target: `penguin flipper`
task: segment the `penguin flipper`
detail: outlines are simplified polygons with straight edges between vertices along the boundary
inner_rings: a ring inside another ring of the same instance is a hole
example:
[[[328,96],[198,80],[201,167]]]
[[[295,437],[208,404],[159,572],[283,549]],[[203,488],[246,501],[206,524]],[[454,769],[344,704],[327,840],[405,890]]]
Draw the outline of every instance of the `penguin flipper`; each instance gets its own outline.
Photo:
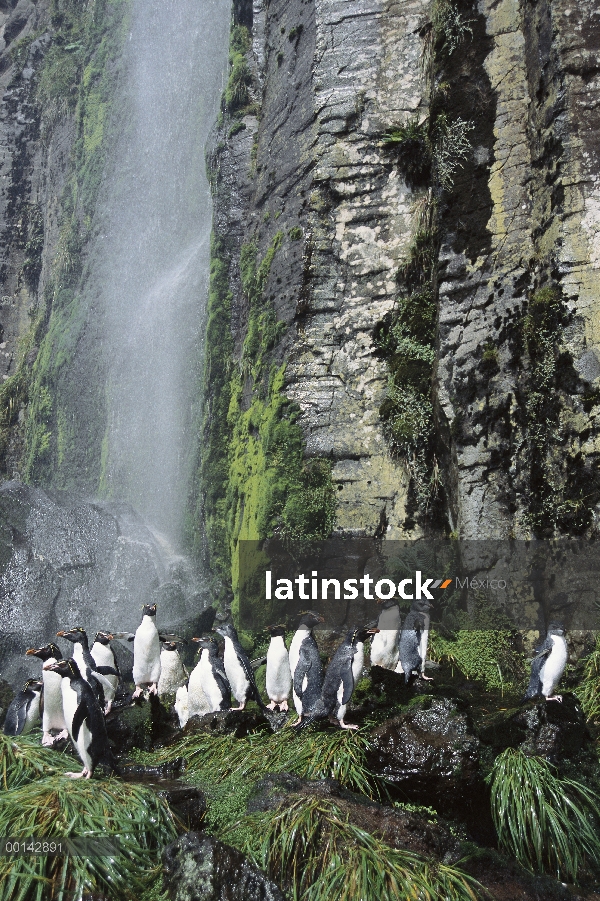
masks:
[[[343,691],[341,703],[342,705],[346,705],[350,700],[354,687],[354,680],[351,668],[345,669],[342,674],[342,679]]]
[[[213,667],[213,675],[223,698],[222,704],[223,702],[226,706],[221,709],[229,709],[231,706],[231,687],[224,670],[219,668]]]
[[[96,697],[102,710],[106,706],[106,702],[103,687],[99,679],[97,679],[92,673],[89,675],[90,685]]]
[[[303,687],[304,678],[308,675],[312,667],[312,662],[307,652],[303,646],[301,646],[298,662],[294,671],[293,680],[293,690],[297,697],[302,699],[304,690]]]
[[[83,700],[78,706],[73,717],[71,728],[73,740],[77,742],[79,731],[88,714],[88,708],[86,703]]]
[[[104,676],[113,675],[119,677],[119,672],[115,668],[108,666],[96,666],[94,672],[99,673]]]

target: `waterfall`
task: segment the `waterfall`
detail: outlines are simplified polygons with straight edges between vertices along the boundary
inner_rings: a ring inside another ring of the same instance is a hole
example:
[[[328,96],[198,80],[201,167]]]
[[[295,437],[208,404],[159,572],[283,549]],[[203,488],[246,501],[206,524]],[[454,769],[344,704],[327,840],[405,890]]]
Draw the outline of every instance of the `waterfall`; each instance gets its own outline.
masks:
[[[176,542],[181,534],[194,445],[192,430],[202,343],[203,320],[208,281],[211,202],[204,157],[205,142],[216,117],[226,67],[230,0],[134,0],[130,32],[125,42],[122,85],[117,101],[118,135],[112,160],[108,161],[100,208],[98,237],[92,250],[90,278],[104,323],[103,354],[108,375],[106,390],[107,427],[103,444],[103,472],[101,488],[106,496],[131,502],[153,525]]]

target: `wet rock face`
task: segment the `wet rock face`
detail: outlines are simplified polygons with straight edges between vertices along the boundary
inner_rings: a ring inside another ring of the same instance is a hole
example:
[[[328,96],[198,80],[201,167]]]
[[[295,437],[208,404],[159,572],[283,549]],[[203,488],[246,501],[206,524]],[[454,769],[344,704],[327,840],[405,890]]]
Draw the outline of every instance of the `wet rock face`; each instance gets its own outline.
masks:
[[[170,901],[284,901],[283,895],[277,886],[247,861],[240,852],[208,836],[201,835],[190,831],[168,846],[163,853],[164,885]]]
[[[306,780],[291,774],[273,774],[267,776],[257,784],[255,793],[248,805],[248,812],[273,810],[285,802],[298,797],[319,797],[332,799],[351,823],[380,838],[392,847],[409,850],[418,853],[443,857],[447,854],[453,855],[458,852],[459,843],[443,825],[418,813],[384,806],[345,789],[334,779],[315,781]]]
[[[200,614],[203,602],[195,592],[193,575],[186,561],[171,551],[128,505],[76,500],[65,495],[51,495],[18,482],[8,482],[0,485],[0,654],[3,677],[12,682],[19,682],[39,673],[39,661],[23,656],[26,649],[55,640],[70,657],[72,645],[55,638],[57,631],[79,625],[85,628],[91,642],[97,630],[135,631],[141,620],[141,608],[144,603],[157,602],[159,627],[184,629]]]
[[[469,717],[451,698],[425,698],[412,711],[384,722],[372,735],[372,745],[369,757],[369,766],[375,774],[386,779],[399,789],[403,796],[413,801],[429,804],[441,811],[454,810],[462,806],[481,784],[479,772],[479,758],[480,742],[473,733]]]
[[[530,703],[517,710],[501,711],[490,716],[476,730],[481,741],[492,746],[497,750],[502,750],[508,747],[520,748],[528,754],[542,756],[553,762],[575,756],[589,739],[589,733],[586,726],[585,717],[577,700],[572,694],[564,695],[562,703],[541,701]]]
[[[242,711],[223,710],[207,714],[203,716],[194,716],[189,719],[184,730],[185,734],[197,732],[203,732],[220,735],[231,735],[236,738],[242,738],[262,727],[267,725],[265,717],[257,711],[246,710]]]

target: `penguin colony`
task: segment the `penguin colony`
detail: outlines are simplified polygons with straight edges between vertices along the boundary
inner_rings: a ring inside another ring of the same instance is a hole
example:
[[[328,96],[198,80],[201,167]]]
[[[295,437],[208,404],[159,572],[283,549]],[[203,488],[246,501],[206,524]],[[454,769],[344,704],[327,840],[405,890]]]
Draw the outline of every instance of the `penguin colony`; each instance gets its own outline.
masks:
[[[266,689],[270,703],[266,705],[259,694],[252,664],[243,649],[234,626],[227,623],[213,630],[224,639],[224,652],[221,658],[216,638],[209,636],[191,639],[198,645],[198,661],[189,676],[179,654],[178,645],[187,642],[175,635],[160,634],[156,625],[156,605],[144,605],[142,622],[134,634],[99,631],[90,650],[86,631],[80,627],[56,633],[73,645],[72,659],[63,659],[60,649],[53,643],[26,652],[42,661],[41,680],[29,679],[9,706],[3,732],[11,736],[29,733],[42,720],[42,745],[50,746],[69,737],[82,762],[82,772],[66,774],[74,778],[90,778],[99,761],[114,766],[104,718],[110,713],[121,677],[111,643],[116,637],[133,642],[133,676],[136,690],[127,698],[127,704],[143,695],[175,696],[174,707],[182,729],[190,717],[223,710],[243,710],[249,700],[255,701],[266,716],[272,711],[287,712],[290,690],[298,719],[292,724],[296,731],[324,718],[344,729],[357,729],[356,725],[345,723],[346,710],[356,684],[363,672],[366,640],[371,639],[371,663],[404,674],[406,684],[414,674],[423,679],[427,653],[430,603],[422,599],[414,601],[402,626],[398,603],[384,600],[376,626],[350,630],[334,654],[324,674],[313,629],[325,620],[317,611],[303,611],[288,651],[285,644],[285,625],[269,626],[271,638],[266,658]],[[523,701],[541,696],[548,701],[562,701],[562,696],[553,694],[565,669],[568,655],[564,626],[551,622],[544,642],[537,649],[532,664],[530,681]]]

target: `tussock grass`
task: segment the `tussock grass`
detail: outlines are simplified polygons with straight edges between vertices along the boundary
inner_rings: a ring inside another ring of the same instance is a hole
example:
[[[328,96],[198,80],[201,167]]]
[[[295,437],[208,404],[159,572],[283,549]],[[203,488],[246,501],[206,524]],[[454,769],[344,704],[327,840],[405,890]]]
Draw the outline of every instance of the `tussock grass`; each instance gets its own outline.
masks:
[[[500,845],[523,865],[534,872],[545,872],[565,881],[576,882],[579,872],[585,864],[598,866],[600,859],[600,797],[586,786],[574,780],[558,777],[553,773],[551,765],[541,758],[526,756],[522,751],[508,749],[498,756],[488,779],[491,785],[492,814]]]
[[[600,635],[596,642],[596,646],[585,662],[584,674],[581,682],[576,691],[577,696],[580,701],[585,714],[588,720],[596,721],[600,720]]]
[[[392,848],[376,837],[350,823],[332,800],[314,798],[299,798],[275,814],[255,814],[246,818],[246,823],[238,824],[230,829],[229,841],[238,841],[239,848],[286,890],[291,901],[351,901],[375,898],[381,901],[474,901],[483,896],[484,891],[474,879],[457,868],[432,862],[413,852]]]
[[[4,792],[0,809],[0,834],[13,838],[85,839],[90,842],[92,852],[94,838],[118,837],[119,852],[113,856],[77,855],[0,857],[0,901],[64,901],[81,898],[87,892],[107,891],[110,898],[135,899],[140,897],[157,871],[157,850],[176,837],[178,824],[165,802],[152,790],[113,779],[72,781],[64,777],[52,776]]]
[[[385,786],[370,773],[366,763],[369,741],[363,733],[309,731],[297,736],[288,727],[275,734],[256,733],[240,739],[203,733],[190,734],[175,744],[152,755],[152,762],[166,762],[182,756],[187,760],[186,780],[196,782],[206,794],[209,801],[206,820],[209,831],[221,837],[227,829],[245,815],[247,802],[252,793],[255,783],[269,773],[291,772],[308,779],[336,778],[345,787],[374,799],[385,793]],[[151,759],[146,755],[139,755],[141,760]]]
[[[44,776],[63,773],[74,768],[74,760],[68,754],[41,747],[39,735],[10,737],[0,733],[0,785],[3,790],[13,789]]]

